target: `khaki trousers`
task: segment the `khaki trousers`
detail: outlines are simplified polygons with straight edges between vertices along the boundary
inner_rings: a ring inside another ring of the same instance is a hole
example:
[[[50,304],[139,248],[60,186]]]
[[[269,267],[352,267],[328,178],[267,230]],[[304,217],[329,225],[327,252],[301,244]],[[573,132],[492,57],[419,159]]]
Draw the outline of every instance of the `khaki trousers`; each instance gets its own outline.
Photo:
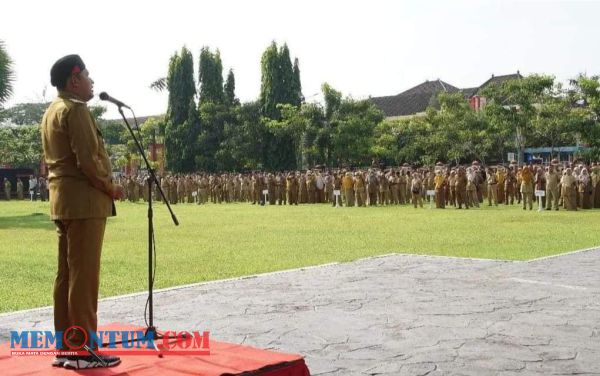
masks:
[[[493,205],[491,204],[498,205],[498,195],[497,184],[491,184],[487,187],[488,193],[487,191],[488,205],[492,206],[490,205]]]
[[[546,209],[548,210],[553,209],[558,210],[559,197],[558,192],[559,194],[559,188],[557,187],[547,187],[546,190]]]
[[[63,220],[55,220],[58,236],[58,269],[54,285],[54,319],[55,331],[65,331],[72,326],[79,326],[87,332],[97,332],[97,306],[98,298],[101,252],[106,222],[106,218],[93,218],[91,219]],[[69,343],[76,347],[83,345],[84,334],[72,329],[67,338]],[[68,349],[68,344],[63,342],[63,349]]]
[[[353,207],[355,205],[354,202],[354,192],[352,188],[347,188],[349,189],[344,189],[345,195],[344,193],[345,198],[344,202],[345,206],[349,207]]]
[[[412,193],[412,201],[415,209],[419,205],[422,209],[423,205],[423,198],[421,194],[419,193]]]

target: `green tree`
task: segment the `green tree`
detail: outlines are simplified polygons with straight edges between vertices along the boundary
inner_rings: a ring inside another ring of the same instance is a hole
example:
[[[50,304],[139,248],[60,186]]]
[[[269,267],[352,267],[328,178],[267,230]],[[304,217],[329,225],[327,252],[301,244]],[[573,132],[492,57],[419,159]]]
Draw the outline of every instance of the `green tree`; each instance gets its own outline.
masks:
[[[589,160],[596,160],[600,159],[600,76],[588,76],[584,74],[580,74],[577,78],[571,81],[571,87],[568,93],[568,100],[572,107],[571,118],[574,121],[573,128],[582,143],[590,148],[582,155]]]
[[[234,126],[232,113],[230,108],[226,105],[222,103],[209,102],[201,103],[199,114],[202,127],[200,134],[197,138],[198,150],[195,160],[196,165],[198,169],[206,171],[220,171],[226,169],[226,165],[230,165],[230,163],[219,159],[219,155],[224,156],[224,152],[219,153],[224,139],[225,125],[229,124],[230,128]]]
[[[261,113],[265,117],[263,121],[267,129],[273,131],[278,128],[268,125],[273,121],[280,121],[282,117],[280,105],[289,104],[298,107],[302,101],[298,62],[296,61],[296,72],[291,62],[289,50],[286,43],[280,49],[273,41],[263,54],[261,60],[261,88],[259,101],[261,105]],[[295,169],[298,165],[297,150],[293,136],[290,132],[279,132],[275,134],[270,132],[265,135],[263,157],[265,168],[273,170],[284,170]]]
[[[195,170],[195,158],[197,151],[197,145],[195,141],[200,130],[200,125],[194,98],[196,93],[194,79],[192,54],[187,48],[183,47],[180,53],[173,56],[170,61],[169,72],[167,79],[167,86],[169,93],[168,105],[166,117],[165,137],[166,159],[167,168],[176,172],[186,172]]]
[[[298,105],[305,100],[302,93],[302,87],[301,83],[300,74],[299,62],[298,58],[295,58],[293,67],[292,86],[292,99],[296,101]]]
[[[208,102],[217,103],[223,103],[224,99],[224,94],[222,69],[222,63],[219,50],[214,53],[207,47],[203,47],[200,52],[199,65],[199,83],[200,87],[199,94],[199,104],[201,105]]]
[[[13,167],[30,168],[37,169],[42,157],[42,149],[39,125],[26,125],[22,126],[0,127],[0,164],[7,164]]]
[[[103,136],[104,142],[109,145],[114,145],[121,144],[125,143],[126,139],[129,138],[129,134],[124,140],[123,136],[124,130],[124,126],[121,120],[113,120],[99,119],[98,124]]]
[[[5,48],[4,42],[0,41],[0,106],[9,99],[12,94],[13,90],[14,73],[13,70],[12,61]]]
[[[576,143],[576,137],[577,125],[580,124],[580,118],[573,110],[570,103],[563,97],[557,96],[548,98],[538,107],[538,116],[533,119],[533,142],[529,145],[533,146],[550,147],[552,156],[554,158],[554,148],[561,146],[572,145]]]
[[[374,138],[374,131],[376,127],[383,119],[383,114],[373,103],[368,100],[357,101],[350,98],[344,98],[338,109],[333,113],[331,121],[331,140],[333,149],[332,158],[335,165],[369,165],[373,156],[372,149]]]
[[[512,133],[515,137],[515,143],[518,153],[519,162],[522,162],[522,155],[524,147],[533,135],[533,121],[537,115],[538,111],[537,106],[545,100],[551,93],[554,83],[554,78],[550,76],[538,75],[535,74],[521,79],[508,80],[499,85],[493,84],[483,89],[483,95],[489,100],[484,110],[488,117],[496,117],[492,121],[498,126],[503,126],[508,128],[506,133]]]
[[[323,133],[324,125],[324,113],[322,108],[319,104],[305,103],[298,107],[292,104],[282,104],[278,106],[281,114],[281,120],[269,120],[266,125],[269,130],[278,138],[287,138],[292,141],[290,147],[294,151],[296,168],[305,169],[318,164],[322,164],[326,163],[326,145],[321,139],[325,137]]]
[[[224,85],[224,93],[225,103],[228,105],[237,105],[241,104],[235,95],[235,77],[232,69],[230,69],[228,73],[226,81]]]
[[[264,137],[267,132],[261,119],[260,110],[260,103],[256,101],[236,106],[232,109],[234,118],[226,123],[224,129],[224,138],[222,142],[218,157],[222,157],[224,161],[230,161],[230,170],[251,170],[263,168],[262,151],[264,148]]]
[[[41,124],[42,117],[50,103],[21,103],[5,109],[0,110],[0,122],[17,125],[24,125]]]

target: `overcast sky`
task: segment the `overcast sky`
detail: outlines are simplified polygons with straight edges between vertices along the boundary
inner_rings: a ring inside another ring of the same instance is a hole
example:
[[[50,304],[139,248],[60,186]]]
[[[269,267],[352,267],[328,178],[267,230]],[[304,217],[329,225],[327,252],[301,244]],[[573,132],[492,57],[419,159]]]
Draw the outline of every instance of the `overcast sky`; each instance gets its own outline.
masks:
[[[327,82],[345,94],[358,98],[397,94],[426,80],[440,79],[461,88],[479,85],[491,76],[517,72],[551,74],[564,81],[580,73],[599,74],[600,1],[440,1],[314,0],[290,1],[210,0],[129,1],[125,0],[53,1],[14,0],[3,3],[0,36],[13,60],[16,73],[14,96],[7,104],[51,100],[56,94],[49,82],[49,68],[61,55],[80,53],[94,79],[96,94],[105,91],[133,107],[138,116],[160,114],[166,111],[167,94],[148,89],[151,82],[166,75],[170,56],[184,45],[192,51],[196,70],[202,46],[220,49],[225,74],[231,67],[235,72],[237,96],[244,102],[257,99],[260,88],[260,56],[273,39],[280,44],[287,41],[292,57],[299,57],[303,93],[308,100],[318,100],[321,83]],[[114,108],[109,107],[108,118],[119,116]]]

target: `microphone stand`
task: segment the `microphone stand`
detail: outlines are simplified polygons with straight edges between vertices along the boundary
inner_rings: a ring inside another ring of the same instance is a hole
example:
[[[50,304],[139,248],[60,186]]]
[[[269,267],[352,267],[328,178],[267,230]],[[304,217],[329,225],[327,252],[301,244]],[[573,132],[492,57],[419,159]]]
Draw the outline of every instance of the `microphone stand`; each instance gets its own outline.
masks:
[[[153,289],[154,277],[152,255],[153,257],[154,241],[153,210],[152,205],[152,185],[155,184],[160,194],[170,213],[174,224],[178,226],[179,222],[170,205],[159,183],[154,170],[147,159],[146,154],[139,139],[135,135],[122,110],[122,105],[118,105],[118,109],[129,132],[134,141],[138,151],[142,158],[147,168],[149,174],[147,178],[148,192],[148,301],[147,299],[149,318],[145,332],[145,338],[134,338],[124,341],[111,342],[111,344],[121,344],[124,342],[132,342],[144,340],[151,334],[154,340],[165,338],[165,336],[159,333],[154,325],[153,316]],[[158,348],[155,341],[153,341],[155,350],[159,353],[158,356],[162,357],[163,355]],[[169,336],[166,338],[177,338],[174,336]]]

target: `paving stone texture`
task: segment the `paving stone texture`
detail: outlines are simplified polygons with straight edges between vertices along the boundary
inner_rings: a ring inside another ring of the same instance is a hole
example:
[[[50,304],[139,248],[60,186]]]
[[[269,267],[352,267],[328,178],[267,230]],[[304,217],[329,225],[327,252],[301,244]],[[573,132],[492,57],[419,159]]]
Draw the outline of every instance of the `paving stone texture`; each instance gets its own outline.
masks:
[[[527,262],[510,262],[396,254],[344,263],[189,286],[155,293],[155,325],[160,329],[190,330],[207,329],[214,340],[246,344],[262,348],[304,354],[312,375],[600,375],[600,248],[572,254]],[[101,300],[99,307],[99,323],[121,322],[143,325],[145,294]],[[0,340],[7,341],[10,330],[29,329],[52,330],[52,309],[45,308],[0,315]]]

